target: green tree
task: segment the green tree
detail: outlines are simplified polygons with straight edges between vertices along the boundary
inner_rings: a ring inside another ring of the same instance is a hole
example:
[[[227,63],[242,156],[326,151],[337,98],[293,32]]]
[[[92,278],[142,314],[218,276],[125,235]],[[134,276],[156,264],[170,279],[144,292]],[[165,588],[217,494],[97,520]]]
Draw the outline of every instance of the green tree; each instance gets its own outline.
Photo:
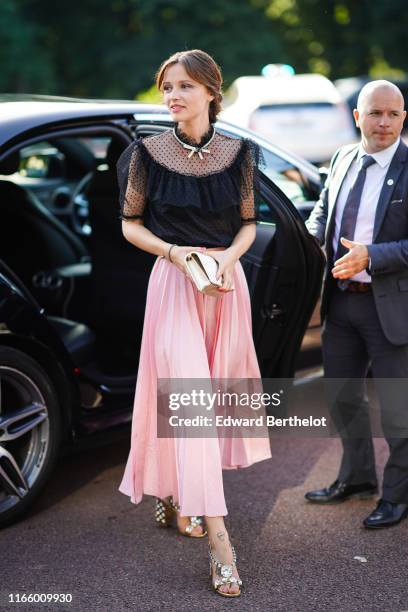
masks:
[[[51,91],[55,90],[56,81],[51,58],[41,42],[46,31],[37,23],[27,19],[22,5],[16,0],[2,0],[0,7],[0,87],[1,91],[15,92],[38,91],[45,89]]]
[[[284,52],[279,42],[279,26],[268,20],[265,14],[266,1],[262,0],[237,0],[231,3],[220,0],[209,0],[205,3],[182,0],[163,1],[159,0],[115,0],[101,2],[97,0],[84,0],[80,3],[59,3],[57,11],[51,0],[15,0],[30,23],[34,24],[40,37],[42,54],[47,57],[53,77],[48,84],[42,80],[36,84],[35,91],[39,93],[96,97],[131,98],[152,85],[155,73],[161,61],[176,51],[191,48],[201,48],[212,54],[222,66],[225,79],[227,84],[242,73],[258,73],[265,63],[284,60]],[[28,54],[27,61],[33,60]]]
[[[41,93],[85,97],[132,98],[152,88],[155,73],[162,60],[177,50],[200,48],[210,53],[222,67],[226,88],[236,77],[247,74],[259,74],[262,66],[268,63],[291,63],[298,72],[320,72],[332,78],[379,72],[384,66],[406,71],[408,62],[405,52],[405,0],[378,0],[374,3],[367,0],[231,0],[209,0],[205,3],[188,0],[89,0],[55,3],[51,0],[2,0],[0,7],[0,86],[3,91]]]
[[[406,16],[407,4],[405,0],[391,0],[387,1],[372,3],[371,9],[372,13],[372,34],[373,53],[375,58],[379,63],[382,60],[387,64],[395,68],[408,72],[408,56],[406,52],[407,30],[407,26],[408,22]]]
[[[271,0],[265,12],[269,19],[283,26],[281,42],[288,57],[296,67],[297,71],[316,71],[325,74],[333,79],[370,73],[374,68],[388,65],[405,70],[408,66],[408,59],[404,51],[406,32],[406,23],[404,17],[407,2],[403,0],[378,0],[374,2],[366,0]]]

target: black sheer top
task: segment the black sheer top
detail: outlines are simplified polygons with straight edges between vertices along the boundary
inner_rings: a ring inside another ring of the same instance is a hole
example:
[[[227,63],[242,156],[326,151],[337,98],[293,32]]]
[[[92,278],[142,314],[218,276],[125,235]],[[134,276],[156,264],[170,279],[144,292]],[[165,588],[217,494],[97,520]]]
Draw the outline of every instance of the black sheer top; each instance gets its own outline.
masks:
[[[175,139],[171,128],[159,134],[138,139],[131,143],[122,153],[117,163],[117,172],[119,188],[120,218],[126,220],[142,218],[146,227],[163,240],[183,246],[228,247],[243,224],[256,222],[258,218],[257,182],[259,165],[263,163],[261,151],[258,145],[249,139],[232,137],[216,132],[208,148],[209,153],[202,153],[202,159],[195,153],[189,158],[190,151]],[[177,129],[177,135],[184,143],[201,146],[209,140],[213,130],[213,126],[199,143],[189,140],[187,136]]]

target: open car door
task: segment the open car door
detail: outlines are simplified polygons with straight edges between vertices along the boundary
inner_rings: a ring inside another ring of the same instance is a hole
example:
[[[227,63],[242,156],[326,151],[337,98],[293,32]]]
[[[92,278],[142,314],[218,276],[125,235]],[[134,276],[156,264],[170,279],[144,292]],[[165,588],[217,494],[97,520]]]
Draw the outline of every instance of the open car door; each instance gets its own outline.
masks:
[[[264,378],[291,378],[294,374],[296,358],[306,329],[319,296],[325,260],[324,255],[314,240],[308,233],[301,216],[291,202],[271,180],[261,173],[261,202],[260,211],[262,221],[258,224],[256,239],[250,248],[241,259],[248,283],[251,296],[253,335],[261,372]]]

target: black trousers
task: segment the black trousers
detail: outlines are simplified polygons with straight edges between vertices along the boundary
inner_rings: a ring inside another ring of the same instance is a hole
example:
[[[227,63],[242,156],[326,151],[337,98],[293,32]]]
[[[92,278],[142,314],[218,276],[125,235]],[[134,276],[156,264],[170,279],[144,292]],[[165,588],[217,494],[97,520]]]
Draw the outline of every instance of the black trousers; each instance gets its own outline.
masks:
[[[401,386],[408,381],[408,345],[396,346],[390,343],[383,333],[376,309],[372,293],[346,293],[336,287],[332,293],[323,328],[322,343],[325,375],[326,379],[342,379],[347,381],[339,394],[339,388],[334,386],[329,398],[332,419],[341,436],[343,447],[343,454],[338,479],[351,484],[370,483],[376,484],[377,480],[369,411],[364,382],[370,364],[373,379],[387,379],[400,378]],[[408,503],[408,442],[407,431],[398,430],[398,415],[408,415],[408,394],[404,396],[401,392],[391,393],[389,384],[382,387],[379,380],[378,385],[383,431],[391,453],[384,470],[383,489],[383,499],[393,502]]]

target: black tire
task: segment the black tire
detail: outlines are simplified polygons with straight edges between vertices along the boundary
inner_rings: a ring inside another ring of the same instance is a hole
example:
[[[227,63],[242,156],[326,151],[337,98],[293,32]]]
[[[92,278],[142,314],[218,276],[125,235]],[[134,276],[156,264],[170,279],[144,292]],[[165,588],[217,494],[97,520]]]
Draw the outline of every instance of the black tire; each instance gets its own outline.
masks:
[[[21,455],[24,456],[24,446],[33,443],[33,436],[41,436],[41,441],[37,446],[41,445],[41,459],[35,465],[36,471],[32,470],[32,482],[22,498],[11,494],[5,487],[4,482],[0,481],[0,528],[12,524],[25,514],[46,483],[53,469],[59,454],[62,430],[62,422],[60,408],[55,388],[46,372],[33,358],[21,351],[10,347],[0,346],[0,382],[3,388],[3,406],[0,419],[7,414],[7,389],[9,390],[9,395],[13,398],[13,375],[16,383],[15,396],[20,388],[19,380],[27,383],[27,391],[21,394],[29,396],[30,388],[42,398],[41,405],[45,407],[43,413],[44,419],[41,425],[41,432],[36,431],[39,425],[16,440],[1,442],[2,434],[0,426],[0,448],[10,452],[7,447],[14,444],[18,449],[18,443],[21,443]],[[20,468],[24,465],[23,460],[19,461],[13,456]],[[7,459],[0,457],[0,466],[2,459],[6,462],[2,467],[7,467]],[[23,437],[27,435],[27,442]],[[7,374],[9,379],[7,387]]]

